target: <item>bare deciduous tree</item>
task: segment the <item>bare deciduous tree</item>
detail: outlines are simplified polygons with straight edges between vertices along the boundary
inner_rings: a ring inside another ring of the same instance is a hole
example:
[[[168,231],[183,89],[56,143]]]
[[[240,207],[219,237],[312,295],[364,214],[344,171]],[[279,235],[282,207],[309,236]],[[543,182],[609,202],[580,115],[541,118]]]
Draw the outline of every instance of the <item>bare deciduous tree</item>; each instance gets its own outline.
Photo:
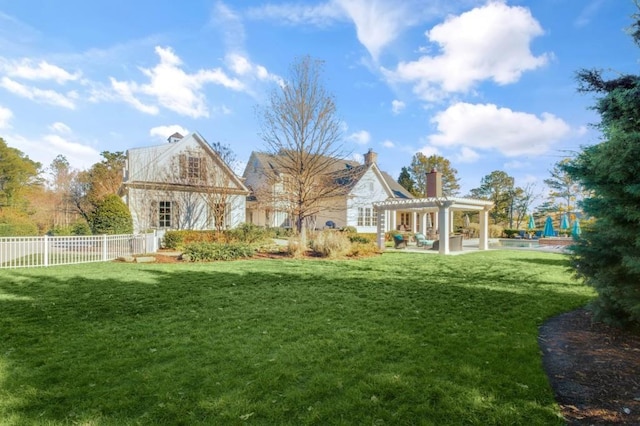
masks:
[[[261,136],[266,145],[266,151],[274,156],[283,190],[270,192],[271,204],[289,211],[295,222],[295,229],[304,237],[305,221],[316,215],[326,201],[341,194],[344,188],[336,182],[336,159],[345,158],[341,141],[341,123],[336,113],[336,106],[333,96],[327,92],[321,79],[323,65],[321,61],[304,56],[291,66],[289,79],[280,87],[273,92],[267,105],[260,110],[262,117],[262,129]]]

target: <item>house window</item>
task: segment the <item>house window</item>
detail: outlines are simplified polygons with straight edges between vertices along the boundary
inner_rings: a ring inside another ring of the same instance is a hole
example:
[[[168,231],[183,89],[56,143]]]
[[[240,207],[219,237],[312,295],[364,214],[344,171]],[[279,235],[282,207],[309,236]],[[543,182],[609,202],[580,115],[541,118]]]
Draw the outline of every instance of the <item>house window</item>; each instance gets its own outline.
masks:
[[[180,177],[183,179],[200,179],[202,176],[203,160],[201,157],[189,155],[181,154],[180,157]]]
[[[158,222],[159,228],[172,228],[172,201],[160,201],[158,204]]]
[[[195,157],[189,156],[187,159],[187,177],[191,179],[199,179],[201,176],[201,157]]]
[[[368,207],[364,208],[358,208],[358,213],[357,226],[377,226],[377,218],[374,213],[373,208]]]
[[[411,213],[405,212],[407,213],[400,213],[400,226],[407,230],[411,228]]]

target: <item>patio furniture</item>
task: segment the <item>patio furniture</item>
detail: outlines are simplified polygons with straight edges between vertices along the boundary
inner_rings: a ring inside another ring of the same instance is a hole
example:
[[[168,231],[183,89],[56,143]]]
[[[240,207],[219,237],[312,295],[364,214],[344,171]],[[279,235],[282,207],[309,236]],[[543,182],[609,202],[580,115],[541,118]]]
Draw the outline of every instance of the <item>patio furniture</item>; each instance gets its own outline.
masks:
[[[449,240],[449,251],[462,251],[462,244],[463,236],[461,235],[450,235]],[[440,240],[437,240],[433,242],[432,250],[439,250]]]
[[[429,240],[421,233],[415,233],[414,237],[415,237],[417,247],[424,247],[428,245],[429,244]]]
[[[393,235],[394,244],[394,248],[398,249],[401,248],[406,248],[407,246],[407,240],[400,234],[397,234]]]

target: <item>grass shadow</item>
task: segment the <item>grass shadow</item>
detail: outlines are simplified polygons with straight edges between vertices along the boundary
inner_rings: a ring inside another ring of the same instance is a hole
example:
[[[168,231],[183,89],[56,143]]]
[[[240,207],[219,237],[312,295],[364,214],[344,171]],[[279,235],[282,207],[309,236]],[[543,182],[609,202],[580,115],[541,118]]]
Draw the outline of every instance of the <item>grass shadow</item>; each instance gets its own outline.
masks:
[[[436,423],[515,424],[521,423],[560,424],[550,388],[542,369],[537,343],[537,327],[549,316],[584,304],[591,295],[571,283],[561,265],[533,263],[524,282],[507,272],[526,258],[500,253],[480,256],[443,257],[401,254],[357,261],[298,261],[276,260],[187,265],[105,264],[0,273],[0,407],[0,417],[17,424],[238,424],[249,421],[259,424],[313,424],[410,423],[420,418]],[[544,256],[532,260],[555,260]]]

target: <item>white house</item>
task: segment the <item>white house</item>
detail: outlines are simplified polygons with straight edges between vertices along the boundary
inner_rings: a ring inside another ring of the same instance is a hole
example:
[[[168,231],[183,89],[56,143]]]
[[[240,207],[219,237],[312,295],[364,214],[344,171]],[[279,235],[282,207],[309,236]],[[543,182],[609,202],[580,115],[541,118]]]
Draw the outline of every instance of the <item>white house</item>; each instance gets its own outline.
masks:
[[[364,164],[346,160],[334,159],[331,175],[334,184],[340,188],[335,195],[325,200],[317,208],[317,212],[306,225],[310,228],[342,227],[351,226],[356,228],[358,232],[374,233],[377,229],[377,217],[372,203],[394,199],[409,199],[414,197],[401,186],[389,175],[379,169],[376,163],[377,155],[371,150],[365,154]],[[291,212],[287,207],[287,197],[279,197],[287,190],[287,177],[278,170],[277,159],[275,155],[257,152],[252,152],[243,175],[246,185],[251,191],[247,204],[246,221],[260,226],[277,227],[292,227]]]
[[[230,168],[200,134],[193,133],[185,137],[175,132],[165,144],[128,150],[121,193],[123,199],[131,211],[135,232],[150,230],[172,230],[185,229],[196,230],[232,228],[245,221],[246,201],[249,191],[242,181]]]

